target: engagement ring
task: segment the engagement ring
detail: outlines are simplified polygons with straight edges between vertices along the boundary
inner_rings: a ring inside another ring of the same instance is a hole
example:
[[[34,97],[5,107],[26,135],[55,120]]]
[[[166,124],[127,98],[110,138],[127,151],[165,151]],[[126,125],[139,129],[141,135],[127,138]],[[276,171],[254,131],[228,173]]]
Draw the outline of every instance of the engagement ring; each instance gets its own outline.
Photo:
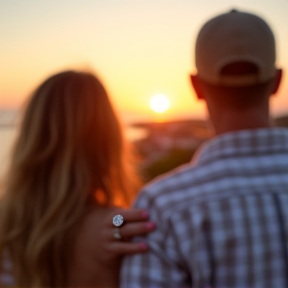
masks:
[[[124,219],[123,216],[119,215],[117,215],[113,217],[113,223],[115,227],[119,227],[124,223]]]

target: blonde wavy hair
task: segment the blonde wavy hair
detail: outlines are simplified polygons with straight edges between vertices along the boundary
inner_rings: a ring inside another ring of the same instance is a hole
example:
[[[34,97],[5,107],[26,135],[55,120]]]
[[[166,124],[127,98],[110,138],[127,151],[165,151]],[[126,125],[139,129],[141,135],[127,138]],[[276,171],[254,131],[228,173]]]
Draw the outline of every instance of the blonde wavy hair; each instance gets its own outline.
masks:
[[[139,183],[130,160],[130,151],[123,139],[121,127],[104,88],[100,81],[91,73],[68,71],[53,76],[40,85],[31,98],[26,109],[12,156],[11,163],[4,186],[4,192],[0,204],[0,246],[3,251],[7,252],[13,265],[13,276],[16,282],[16,287],[65,287],[65,268],[71,254],[73,234],[80,220],[89,209],[99,206],[128,205],[139,187]]]

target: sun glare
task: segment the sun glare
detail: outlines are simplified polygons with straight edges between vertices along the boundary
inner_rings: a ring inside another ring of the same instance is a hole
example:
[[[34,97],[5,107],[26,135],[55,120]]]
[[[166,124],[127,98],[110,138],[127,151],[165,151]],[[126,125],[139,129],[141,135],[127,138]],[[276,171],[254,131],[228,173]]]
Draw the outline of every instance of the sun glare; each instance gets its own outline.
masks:
[[[150,106],[153,111],[158,113],[162,113],[168,109],[170,105],[169,99],[164,95],[160,94],[157,94],[152,97],[150,101]]]

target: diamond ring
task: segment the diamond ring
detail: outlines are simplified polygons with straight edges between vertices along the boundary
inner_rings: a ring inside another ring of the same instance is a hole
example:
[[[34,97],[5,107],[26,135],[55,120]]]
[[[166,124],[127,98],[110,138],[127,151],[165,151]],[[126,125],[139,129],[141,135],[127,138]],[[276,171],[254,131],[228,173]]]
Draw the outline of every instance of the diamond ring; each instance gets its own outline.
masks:
[[[114,233],[113,237],[114,235],[114,239],[119,240],[123,239],[122,238],[122,234],[121,236],[120,229],[119,228],[115,228]]]
[[[124,223],[124,219],[122,215],[117,215],[113,217],[113,223],[115,227],[119,227]]]

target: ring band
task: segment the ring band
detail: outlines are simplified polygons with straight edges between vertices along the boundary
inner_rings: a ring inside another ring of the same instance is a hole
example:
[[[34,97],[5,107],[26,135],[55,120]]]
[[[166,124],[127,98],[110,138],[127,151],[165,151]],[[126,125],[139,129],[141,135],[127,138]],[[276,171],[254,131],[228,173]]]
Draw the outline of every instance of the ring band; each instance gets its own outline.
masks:
[[[119,228],[115,228],[114,233],[114,239],[119,240],[123,239],[122,238],[122,235],[120,233],[120,229]]]
[[[113,221],[112,221],[115,227],[119,227],[124,223],[124,219],[122,215],[117,215],[113,217]]]

